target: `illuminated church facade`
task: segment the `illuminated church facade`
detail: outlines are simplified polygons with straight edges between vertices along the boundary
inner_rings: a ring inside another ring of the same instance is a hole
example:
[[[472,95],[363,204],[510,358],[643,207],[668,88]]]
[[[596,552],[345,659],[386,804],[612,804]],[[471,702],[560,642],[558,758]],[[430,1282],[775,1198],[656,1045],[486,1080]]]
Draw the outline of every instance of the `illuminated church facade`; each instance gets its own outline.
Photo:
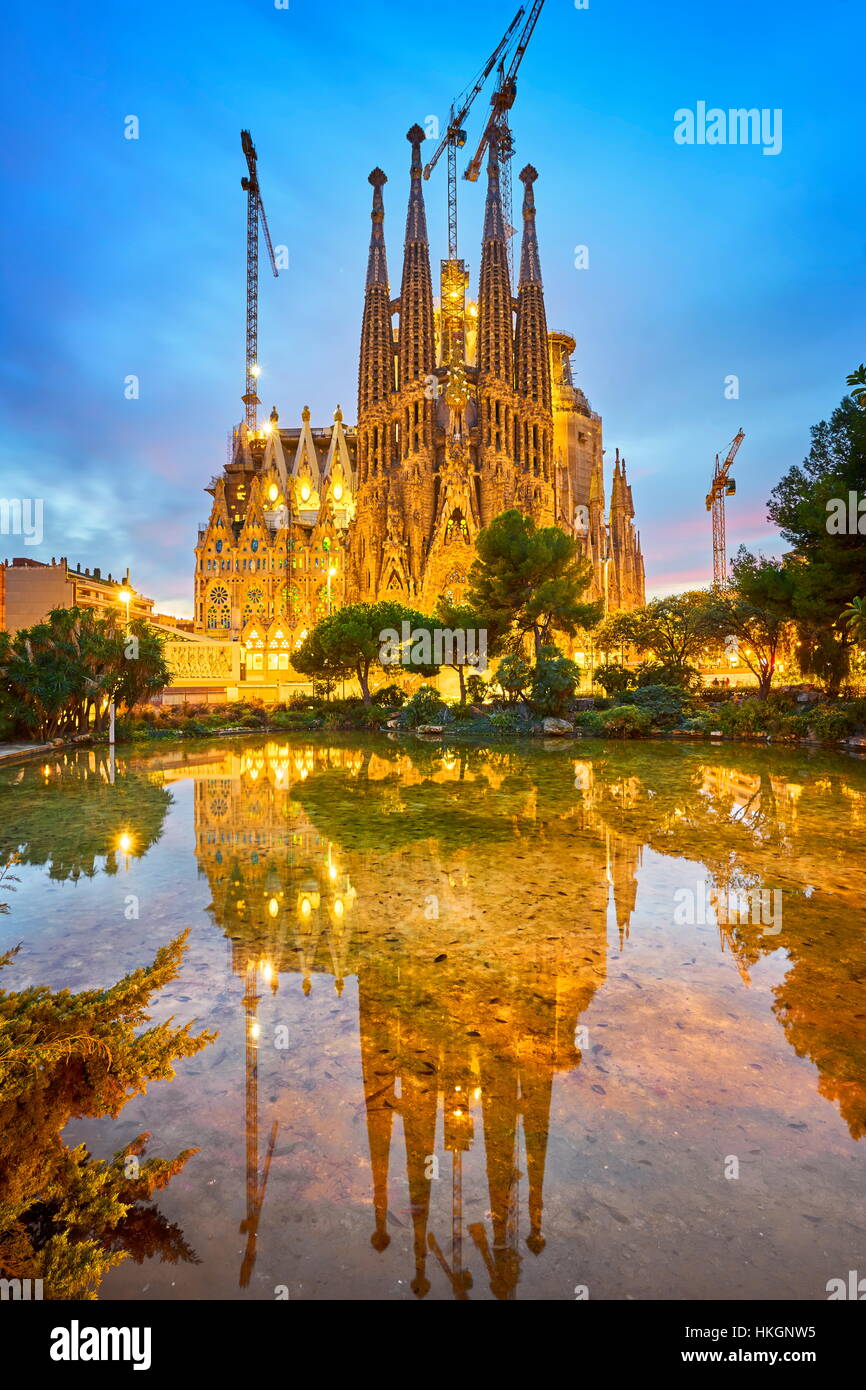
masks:
[[[536,223],[534,167],[523,168],[523,224],[517,287],[513,290],[496,146],[491,145],[478,295],[470,301],[464,261],[442,261],[439,304],[435,305],[422,177],[423,130],[417,124],[407,133],[411,149],[408,205],[400,293],[391,295],[385,235],[384,172],[372,171],[372,224],[361,333],[357,426],[347,425],[338,406],[330,426],[316,428],[306,408],[300,425],[286,429],[274,408],[264,428],[234,430],[229,462],[208,488],[213,506],[196,545],[195,629],[205,637],[242,640],[250,675],[268,679],[290,669],[290,653],[316,621],[346,602],[394,599],[429,612],[443,593],[459,601],[465,592],[477,534],[500,512],[516,507],[543,526],[555,524],[576,537],[592,568],[592,597],[603,597],[608,609],[639,607],[645,600],[644,567],[625,461],[616,452],[609,506],[606,510],[602,423],[571,376],[575,338],[548,328]]]

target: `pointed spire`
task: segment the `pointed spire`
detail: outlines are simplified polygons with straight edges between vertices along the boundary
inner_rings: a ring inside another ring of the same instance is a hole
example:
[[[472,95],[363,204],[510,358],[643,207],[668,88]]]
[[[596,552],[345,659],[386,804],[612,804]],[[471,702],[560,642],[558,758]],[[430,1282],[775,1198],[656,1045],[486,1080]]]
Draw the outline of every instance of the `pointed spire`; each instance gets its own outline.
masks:
[[[368,177],[373,188],[372,225],[361,339],[358,412],[360,424],[367,409],[388,399],[393,389],[393,338],[384,230],[384,206],[382,189],[388,178],[378,166]]]
[[[410,175],[410,194],[406,228],[406,244],[413,242],[427,243],[428,238],[425,207],[422,186],[422,171],[421,146],[425,139],[425,133],[421,126],[415,123],[406,135],[412,146],[412,153]]]
[[[521,171],[520,178],[524,185],[523,217],[524,225],[521,259],[515,341],[516,388],[519,395],[549,411],[552,407],[552,395],[549,341],[535,219],[534,183],[538,177],[537,172],[530,164]]]
[[[401,388],[426,379],[435,367],[435,347],[432,284],[422,183],[421,146],[425,136],[422,127],[416,123],[406,135],[412,147],[409,201],[400,303],[399,378]]]
[[[501,206],[497,144],[494,137],[490,145],[490,158],[488,164],[488,190],[481,264],[479,293],[477,358],[480,375],[489,379],[496,379],[509,387],[513,387],[513,324],[511,283],[504,223]]]
[[[489,144],[488,173],[488,183],[484,229],[484,241],[499,240],[505,243],[506,239],[504,218],[502,208],[500,178],[500,170],[497,139],[495,133],[491,137]]]
[[[378,167],[369,174],[369,181],[373,188],[373,202],[371,215],[372,225],[366,284],[367,288],[376,283],[388,287],[387,261],[384,234],[384,203],[382,189],[387,180],[385,173]]]
[[[524,225],[519,282],[519,288],[531,283],[542,286],[542,280],[536,228],[536,212],[533,186],[538,177],[537,169],[527,164],[518,176],[524,185],[523,218]]]

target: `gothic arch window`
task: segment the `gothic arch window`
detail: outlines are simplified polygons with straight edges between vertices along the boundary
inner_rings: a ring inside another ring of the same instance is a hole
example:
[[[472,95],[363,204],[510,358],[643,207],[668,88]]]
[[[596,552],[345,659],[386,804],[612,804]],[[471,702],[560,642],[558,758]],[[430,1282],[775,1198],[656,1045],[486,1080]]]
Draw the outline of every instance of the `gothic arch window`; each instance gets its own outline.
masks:
[[[206,627],[213,630],[220,629],[229,629],[231,624],[229,597],[226,588],[221,585],[216,585],[210,591],[208,596],[207,617]]]
[[[265,607],[263,592],[260,586],[254,586],[247,590],[245,604],[243,612],[244,622],[257,617],[263,616]]]

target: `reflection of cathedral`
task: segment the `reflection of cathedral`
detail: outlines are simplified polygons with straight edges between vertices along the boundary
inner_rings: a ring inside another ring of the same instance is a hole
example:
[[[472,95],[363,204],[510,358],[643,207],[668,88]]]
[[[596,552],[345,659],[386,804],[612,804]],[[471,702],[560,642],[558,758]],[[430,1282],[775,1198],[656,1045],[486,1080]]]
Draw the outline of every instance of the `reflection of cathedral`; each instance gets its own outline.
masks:
[[[529,880],[520,899],[499,903],[493,872],[503,837],[514,840],[510,821],[489,846],[461,835],[453,797],[469,808],[487,793],[501,796],[508,783],[508,759],[496,754],[468,769],[459,753],[420,773],[403,753],[388,757],[365,750],[267,744],[199,767],[196,776],[197,859],[211,886],[214,916],[231,940],[234,969],[245,980],[247,1021],[247,1251],[242,1282],[249,1280],[273,1134],[262,1163],[259,1152],[257,1097],[258,1000],[263,989],[277,990],[281,973],[300,973],[306,994],[325,978],[341,993],[348,975],[358,977],[359,1023],[374,1210],[373,1246],[383,1251],[390,1242],[387,1223],[395,1131],[402,1127],[414,1238],[416,1295],[427,1292],[430,1258],[441,1264],[458,1298],[471,1287],[464,1246],[473,1240],[486,1265],[491,1289],[499,1299],[515,1296],[524,1245],[536,1255],[545,1247],[541,1211],[553,1077],[580,1064],[576,1027],[605,976],[608,886],[626,895],[616,914],[626,927],[637,853],[591,824],[576,803],[562,820],[575,874],[567,912],[553,892],[540,904],[537,884]],[[423,793],[428,797],[415,832],[402,844],[345,850],[304,794],[307,786],[320,789],[325,807],[351,793],[362,796],[373,822],[404,821],[398,810]],[[485,1209],[463,1210],[463,1155],[482,1144],[488,1193]],[[452,1223],[449,1239],[429,1228],[432,1177],[451,1179]],[[412,885],[386,923],[377,905],[388,860],[394,857],[394,881]],[[536,790],[529,781],[515,789],[514,811],[531,824]],[[438,845],[430,816],[436,807],[451,822],[452,841]]]
[[[282,427],[275,409],[263,429],[235,431],[228,464],[208,488],[214,502],[196,545],[195,626],[201,634],[242,637],[250,673],[288,671],[291,650],[305,629],[344,601],[398,599],[430,612],[440,594],[462,597],[478,531],[506,508],[517,507],[543,525],[556,524],[577,537],[593,571],[593,593],[613,608],[632,608],[644,602],[644,570],[630,484],[617,450],[607,517],[601,420],[573,380],[571,362],[576,340],[564,332],[549,332],[536,231],[535,168],[523,169],[523,232],[518,285],[512,286],[495,144],[491,153],[477,301],[467,302],[468,275],[463,261],[442,261],[440,307],[435,307],[422,179],[422,129],[414,125],[408,136],[411,146],[410,188],[400,290],[394,298],[387,273],[383,171],[373,170],[372,226],[361,335],[357,429],[347,426],[338,406],[332,426],[316,429],[306,408],[300,427]]]

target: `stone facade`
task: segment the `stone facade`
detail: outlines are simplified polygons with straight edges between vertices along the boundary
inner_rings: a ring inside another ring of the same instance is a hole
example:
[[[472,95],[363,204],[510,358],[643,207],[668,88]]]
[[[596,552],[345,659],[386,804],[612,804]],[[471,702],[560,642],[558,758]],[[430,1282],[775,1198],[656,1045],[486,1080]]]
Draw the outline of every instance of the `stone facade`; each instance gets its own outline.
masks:
[[[196,556],[195,625],[197,632],[219,639],[241,638],[248,679],[276,682],[290,664],[290,653],[317,620],[345,602],[396,598],[429,612],[442,593],[459,600],[465,591],[478,531],[506,508],[517,507],[543,525],[556,524],[577,537],[593,568],[592,597],[604,597],[610,609],[644,603],[644,569],[626,466],[616,453],[609,514],[605,515],[603,424],[571,377],[572,336],[548,329],[536,224],[534,167],[523,169],[523,230],[517,292],[512,291],[496,144],[490,150],[484,232],[477,301],[467,302],[464,262],[442,262],[440,304],[435,306],[422,178],[422,128],[410,129],[410,183],[400,294],[392,299],[387,266],[383,171],[372,171],[372,225],[361,334],[357,428],[346,427],[339,407],[330,428],[313,429],[306,409],[300,428],[281,428],[276,409],[265,427],[252,434],[242,424],[234,433],[229,463],[208,489],[213,499],[210,520],[200,528]]]

